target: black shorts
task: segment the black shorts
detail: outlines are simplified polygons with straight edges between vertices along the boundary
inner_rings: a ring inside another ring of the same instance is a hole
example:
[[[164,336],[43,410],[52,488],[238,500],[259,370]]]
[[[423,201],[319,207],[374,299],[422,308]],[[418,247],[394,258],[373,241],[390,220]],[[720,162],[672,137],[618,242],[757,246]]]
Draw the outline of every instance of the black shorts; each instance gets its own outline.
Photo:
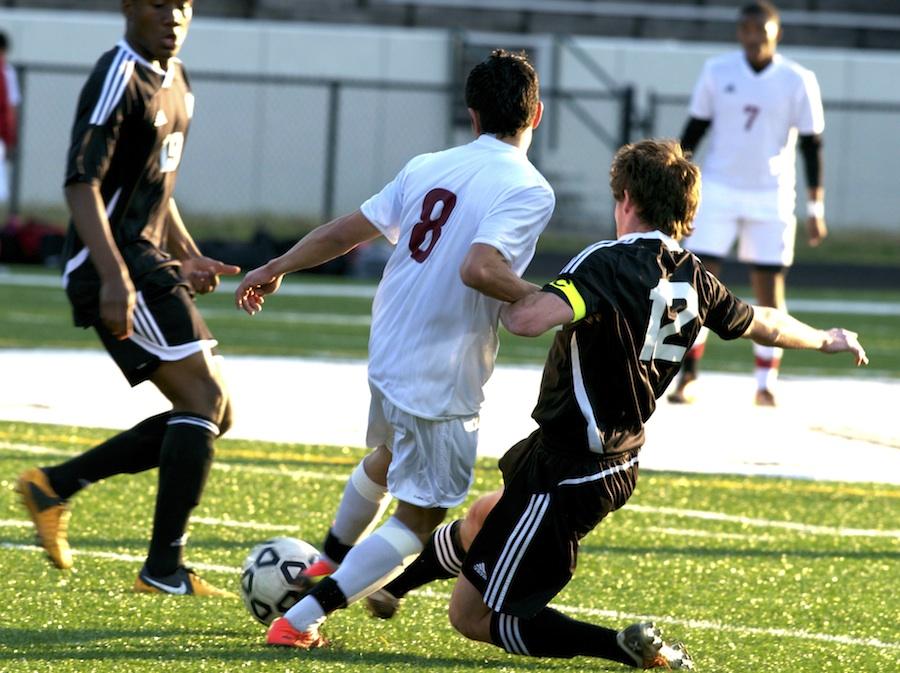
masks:
[[[493,610],[524,618],[530,617],[546,606],[569,581],[576,566],[578,543],[607,515],[623,506],[633,491],[638,476],[638,449],[608,457],[585,454],[569,454],[550,452],[542,444],[540,429],[509,450],[500,461],[505,483],[503,495],[488,516],[467,554],[463,568],[464,575],[483,595],[485,604]]]
[[[165,267],[146,275],[136,286],[137,297],[133,317],[133,334],[129,339],[117,340],[101,322],[99,312],[99,287],[71,285],[66,289],[72,305],[76,324],[94,327],[106,349],[132,386],[149,379],[162,361],[177,361],[204,350],[214,353],[217,343],[195,305],[190,292],[176,269]]]

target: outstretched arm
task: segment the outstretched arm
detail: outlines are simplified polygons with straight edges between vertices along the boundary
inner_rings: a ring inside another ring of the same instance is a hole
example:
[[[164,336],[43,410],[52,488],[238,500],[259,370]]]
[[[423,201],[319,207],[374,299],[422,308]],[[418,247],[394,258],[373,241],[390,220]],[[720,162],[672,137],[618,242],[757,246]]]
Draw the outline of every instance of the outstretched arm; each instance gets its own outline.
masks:
[[[762,345],[793,349],[819,350],[825,353],[833,353],[848,352],[852,354],[858,366],[868,364],[868,359],[856,333],[840,328],[832,328],[826,331],[812,327],[775,308],[754,306],[754,318],[750,325],[742,336]]]
[[[318,227],[299,241],[286,253],[269,261],[264,265],[248,273],[241,282],[235,293],[236,306],[251,315],[261,310],[266,295],[274,293],[280,286],[283,276],[287,273],[317,266],[347,253],[361,243],[377,238],[382,233],[358,210]]]
[[[220,275],[237,275],[240,271],[240,267],[228,264],[202,255],[194,240],[185,226],[174,199],[170,198],[167,213],[168,233],[166,245],[168,252],[182,263],[182,275],[188,281],[195,292],[205,294],[214,291],[218,285]]]

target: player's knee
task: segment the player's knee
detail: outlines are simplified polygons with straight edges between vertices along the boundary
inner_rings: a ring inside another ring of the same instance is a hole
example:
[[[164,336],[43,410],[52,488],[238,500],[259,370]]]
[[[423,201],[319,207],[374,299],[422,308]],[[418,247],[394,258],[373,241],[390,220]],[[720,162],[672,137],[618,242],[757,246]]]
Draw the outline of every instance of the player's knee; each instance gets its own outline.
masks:
[[[482,527],[486,518],[496,504],[502,494],[502,490],[499,490],[483,496],[476,500],[468,510],[460,526],[460,540],[464,548],[468,549],[475,537]]]
[[[448,611],[449,621],[455,630],[468,639],[481,642],[491,642],[490,633],[490,612],[484,614],[477,614],[468,609],[465,604],[451,600]]]

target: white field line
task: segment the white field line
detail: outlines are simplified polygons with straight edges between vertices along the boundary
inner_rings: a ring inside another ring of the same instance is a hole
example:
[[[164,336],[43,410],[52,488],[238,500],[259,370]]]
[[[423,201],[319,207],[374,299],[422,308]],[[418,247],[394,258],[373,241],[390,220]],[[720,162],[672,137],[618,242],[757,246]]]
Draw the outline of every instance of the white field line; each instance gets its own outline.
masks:
[[[900,643],[885,642],[872,638],[867,639],[841,635],[825,634],[799,630],[733,625],[706,620],[689,620],[657,615],[645,615],[567,605],[554,605],[565,612],[620,621],[651,621],[682,626],[686,628],[732,632],[744,635],[762,635],[834,643],[844,645],[894,650],[900,651]],[[73,553],[80,556],[135,563],[141,563],[145,560],[144,556],[107,552],[73,550]],[[202,571],[219,572],[237,575],[241,569],[237,567],[200,563],[192,563],[193,567]],[[450,597],[449,593],[425,589],[412,592],[417,595],[446,603]],[[0,548],[12,550],[43,553],[43,549],[37,546],[6,543],[0,543]]]
[[[703,530],[655,527],[651,526],[644,529],[648,532],[679,537],[687,537],[702,538],[720,540],[735,540],[770,541],[774,537],[767,535],[758,535],[735,533],[712,532]]]
[[[843,537],[873,537],[900,538],[900,530],[888,530],[860,529],[803,524],[794,522],[752,518],[716,512],[659,507],[652,507],[637,505],[626,505],[625,509],[640,512],[736,523],[748,526],[784,529],[812,535],[825,535]]]
[[[857,315],[896,316],[900,315],[900,302],[878,301],[863,301],[832,299],[793,299],[788,301],[788,308],[793,312],[812,312]],[[360,298],[373,298],[377,289],[374,285],[341,284],[335,283],[315,283],[299,280],[291,280],[281,286],[278,293],[284,296]],[[28,287],[48,287],[61,288],[61,281],[57,276],[25,275],[6,272],[0,274],[0,285]],[[223,280],[217,290],[222,293],[233,292],[238,286],[237,280]]]
[[[717,512],[637,505],[629,504],[622,508],[641,513],[670,515],[689,518],[729,522],[749,526],[782,529],[812,535],[821,535],[839,537],[871,537],[900,538],[900,530],[859,529],[805,524],[801,523],[744,517]],[[230,471],[298,478],[304,478],[346,482],[347,475],[326,473],[304,470],[286,470],[270,467],[222,464],[214,463],[213,468],[226,472]],[[0,451],[4,450],[34,454],[66,456],[76,455],[74,452],[27,444],[0,442]]]
[[[76,556],[106,559],[116,561],[143,563],[146,559],[146,555],[136,555],[110,552],[78,550],[73,548],[72,553]],[[201,563],[196,563],[192,562],[191,567],[201,571],[218,572],[232,574],[240,573],[242,569],[231,566]],[[14,550],[44,553],[44,549],[40,546],[2,542],[0,548]]]

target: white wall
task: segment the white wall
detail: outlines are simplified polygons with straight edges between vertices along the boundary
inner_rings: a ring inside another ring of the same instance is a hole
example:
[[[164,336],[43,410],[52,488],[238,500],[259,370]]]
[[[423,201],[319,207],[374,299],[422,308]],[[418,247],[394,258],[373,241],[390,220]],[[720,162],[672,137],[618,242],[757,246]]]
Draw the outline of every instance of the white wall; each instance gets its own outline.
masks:
[[[201,10],[182,54],[193,80],[198,106],[179,182],[178,198],[184,211],[265,213],[274,212],[320,217],[323,202],[327,89],[317,86],[266,85],[251,81],[235,85],[203,77],[209,73],[258,74],[422,83],[422,91],[399,94],[372,90],[346,91],[342,100],[336,202],[337,211],[349,210],[385,183],[411,154],[443,147],[466,134],[448,135],[452,107],[462,105],[462,94],[448,97],[426,88],[451,82],[452,38],[448,32],[435,30],[203,19]],[[12,63],[81,66],[83,73],[34,75],[27,80],[22,194],[24,203],[60,203],[64,159],[75,101],[87,70],[122,34],[123,20],[118,14],[0,10],[0,24],[13,41]],[[826,180],[829,222],[834,229],[859,226],[900,231],[900,204],[895,164],[900,150],[896,119],[884,113],[851,115],[826,111]],[[577,38],[577,44],[619,81],[637,85],[641,106],[648,91],[688,95],[705,58],[735,46],[601,38]],[[536,153],[545,172],[561,193],[582,204],[586,217],[608,218],[610,204],[605,181],[611,151],[588,132],[571,112],[559,108],[559,147],[549,148],[546,129],[539,133]],[[817,72],[825,100],[900,101],[900,87],[896,87],[900,53],[786,48],[782,52]],[[575,58],[563,51],[559,82],[551,83],[549,39],[528,36],[538,47],[538,62],[544,86],[599,89],[597,81]],[[678,135],[685,118],[685,110],[667,107],[660,115],[657,135]],[[592,114],[615,129],[614,107],[601,102],[590,106]]]

